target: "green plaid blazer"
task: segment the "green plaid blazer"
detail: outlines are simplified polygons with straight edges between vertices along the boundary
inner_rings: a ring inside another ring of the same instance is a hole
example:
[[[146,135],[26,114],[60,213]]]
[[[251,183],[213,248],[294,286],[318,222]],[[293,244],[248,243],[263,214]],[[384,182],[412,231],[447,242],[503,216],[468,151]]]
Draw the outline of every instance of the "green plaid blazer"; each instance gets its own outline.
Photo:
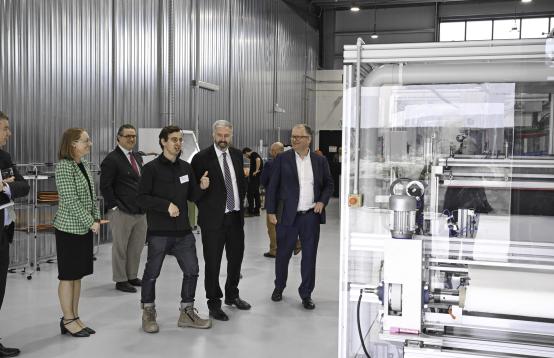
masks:
[[[76,162],[72,160],[62,159],[57,163],[55,173],[55,180],[59,196],[59,206],[53,224],[56,229],[69,233],[80,235],[86,234],[92,225],[96,220],[100,220],[100,213],[96,201],[96,193],[93,178],[90,172],[89,163],[83,159],[81,160],[85,168],[92,187],[93,198],[91,199],[87,181]]]

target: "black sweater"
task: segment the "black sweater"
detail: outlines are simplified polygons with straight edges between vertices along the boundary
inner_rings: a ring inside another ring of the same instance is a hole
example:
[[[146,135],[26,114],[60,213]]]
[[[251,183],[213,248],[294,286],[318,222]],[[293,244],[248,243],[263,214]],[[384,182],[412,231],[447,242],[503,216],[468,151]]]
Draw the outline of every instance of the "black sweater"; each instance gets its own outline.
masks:
[[[190,164],[178,158],[174,163],[169,160],[162,154],[143,167],[137,200],[138,205],[147,211],[148,234],[156,236],[183,236],[191,232],[191,228],[188,217],[188,206],[187,201],[196,201],[201,197],[202,193]],[[179,208],[179,217],[170,217],[168,209],[171,202]]]

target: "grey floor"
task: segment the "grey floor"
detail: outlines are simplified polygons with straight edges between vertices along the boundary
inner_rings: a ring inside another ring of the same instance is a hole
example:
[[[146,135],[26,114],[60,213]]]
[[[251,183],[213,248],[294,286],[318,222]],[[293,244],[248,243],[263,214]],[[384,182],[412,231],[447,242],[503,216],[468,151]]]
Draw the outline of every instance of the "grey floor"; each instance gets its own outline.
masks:
[[[81,319],[99,332],[90,338],[76,338],[60,335],[58,325],[60,314],[57,296],[57,269],[55,264],[41,264],[41,269],[30,282],[20,273],[9,274],[5,301],[0,316],[0,336],[4,345],[20,347],[23,357],[138,357],[142,356],[189,357],[337,357],[339,250],[339,214],[338,201],[334,198],[327,209],[328,224],[322,226],[318,257],[316,287],[312,297],[317,306],[314,311],[306,311],[301,305],[297,290],[300,280],[300,255],[293,258],[289,270],[289,282],[282,302],[275,303],[270,300],[274,276],[274,261],[262,256],[268,246],[264,216],[245,219],[246,249],[242,272],[244,277],[240,284],[241,297],[251,303],[253,307],[251,311],[241,311],[224,306],[231,320],[227,322],[215,321],[211,330],[199,330],[177,327],[180,280],[180,271],[174,257],[167,257],[157,285],[157,305],[160,334],[144,334],[141,328],[140,293],[130,294],[116,291],[111,280],[111,245],[102,245],[95,263],[95,274],[84,278],[80,312]],[[203,264],[201,242],[196,240],[201,269],[197,292],[197,306],[201,315],[207,316],[203,278]],[[146,250],[144,250],[140,272],[142,272]],[[224,285],[225,277],[223,273],[219,280]]]

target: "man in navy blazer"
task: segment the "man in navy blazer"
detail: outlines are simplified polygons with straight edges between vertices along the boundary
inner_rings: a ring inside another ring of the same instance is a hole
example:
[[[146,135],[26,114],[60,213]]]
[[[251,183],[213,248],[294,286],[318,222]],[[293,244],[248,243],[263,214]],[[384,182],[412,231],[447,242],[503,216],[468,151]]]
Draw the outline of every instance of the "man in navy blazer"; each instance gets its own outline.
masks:
[[[275,288],[271,297],[273,301],[281,301],[288,274],[288,265],[298,237],[302,246],[301,276],[303,281],[298,289],[304,308],[309,309],[315,308],[311,295],[315,285],[315,269],[320,230],[320,225],[325,223],[325,208],[333,191],[333,183],[328,163],[325,157],[318,156],[309,150],[312,137],[312,131],[310,127],[304,124],[299,124],[293,127],[291,139],[293,149],[280,154],[274,161],[272,165],[272,177],[266,192],[266,208],[270,222],[276,224],[277,234],[277,247]]]

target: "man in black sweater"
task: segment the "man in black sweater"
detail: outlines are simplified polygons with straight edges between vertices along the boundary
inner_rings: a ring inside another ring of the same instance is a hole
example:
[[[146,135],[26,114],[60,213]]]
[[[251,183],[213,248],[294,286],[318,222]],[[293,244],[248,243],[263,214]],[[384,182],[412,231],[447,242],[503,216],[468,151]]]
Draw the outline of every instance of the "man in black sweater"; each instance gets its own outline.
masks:
[[[29,193],[29,186],[22,176],[18,173],[12,162],[10,154],[6,151],[0,150],[0,168],[2,176],[0,182],[0,205],[8,203],[14,198],[25,196]],[[9,265],[9,244],[13,241],[15,212],[11,210],[14,207],[7,207],[4,209],[0,210],[0,308],[2,305],[6,286],[6,282]],[[5,146],[8,139],[11,135],[8,116],[0,111],[0,146]],[[0,357],[13,357],[19,355],[20,351],[16,348],[8,348],[0,344]]]
[[[183,273],[183,278],[181,292],[181,313],[178,322],[178,327],[211,328],[211,319],[200,319],[194,306],[194,301],[199,269],[195,245],[195,240],[188,218],[187,201],[197,201],[209,186],[208,172],[204,173],[198,183],[190,164],[180,159],[183,136],[179,127],[173,126],[167,126],[160,131],[159,140],[163,153],[143,167],[142,176],[139,187],[138,203],[142,208],[146,209],[148,229],[147,233],[148,253],[142,281],[141,301],[143,310],[142,323],[143,330],[148,333],[155,333],[159,331],[159,327],[156,321],[155,300],[155,288],[156,280],[160,273],[165,256],[169,254],[175,256]]]

